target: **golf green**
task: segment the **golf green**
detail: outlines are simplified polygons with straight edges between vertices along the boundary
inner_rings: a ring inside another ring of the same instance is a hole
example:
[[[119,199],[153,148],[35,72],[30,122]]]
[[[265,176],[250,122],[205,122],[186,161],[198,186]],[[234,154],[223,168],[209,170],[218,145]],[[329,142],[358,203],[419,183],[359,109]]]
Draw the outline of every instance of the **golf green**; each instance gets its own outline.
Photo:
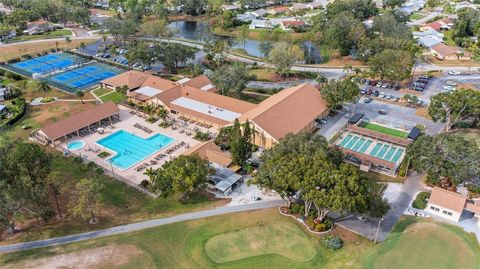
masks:
[[[408,137],[408,133],[400,130],[390,128],[380,125],[372,123],[364,122],[363,121],[360,125],[360,127],[364,128],[383,133],[389,135],[402,138],[406,138]]]

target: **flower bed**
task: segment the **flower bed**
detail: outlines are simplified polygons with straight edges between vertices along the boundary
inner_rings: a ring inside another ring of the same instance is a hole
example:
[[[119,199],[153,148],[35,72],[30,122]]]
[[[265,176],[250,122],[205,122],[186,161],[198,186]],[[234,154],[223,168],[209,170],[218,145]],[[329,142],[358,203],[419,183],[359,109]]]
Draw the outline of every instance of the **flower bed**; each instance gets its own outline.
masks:
[[[316,220],[312,219],[306,219],[303,215],[299,214],[292,214],[290,209],[286,206],[280,206],[279,209],[279,213],[285,216],[289,216],[295,219],[301,223],[306,226],[307,230],[312,233],[320,235],[326,234],[333,230],[334,224],[332,220],[328,218],[324,220],[325,221],[321,223],[317,223]]]

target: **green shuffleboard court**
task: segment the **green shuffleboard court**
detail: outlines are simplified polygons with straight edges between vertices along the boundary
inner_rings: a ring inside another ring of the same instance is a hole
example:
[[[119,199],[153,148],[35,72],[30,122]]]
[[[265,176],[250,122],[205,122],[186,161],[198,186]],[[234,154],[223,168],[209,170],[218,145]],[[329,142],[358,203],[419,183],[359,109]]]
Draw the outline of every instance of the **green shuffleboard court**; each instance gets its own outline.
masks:
[[[406,138],[408,137],[408,133],[400,130],[390,128],[380,125],[372,123],[366,122],[362,122],[360,125],[360,127],[368,129],[379,132],[396,137],[402,138]]]

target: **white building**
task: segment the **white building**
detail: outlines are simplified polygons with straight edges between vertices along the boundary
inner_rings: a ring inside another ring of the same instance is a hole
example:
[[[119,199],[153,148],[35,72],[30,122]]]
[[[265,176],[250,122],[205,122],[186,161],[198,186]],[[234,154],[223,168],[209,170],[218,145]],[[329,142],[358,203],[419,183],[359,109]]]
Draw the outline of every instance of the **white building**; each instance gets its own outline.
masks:
[[[450,191],[437,187],[435,187],[432,192],[427,205],[426,211],[431,214],[437,216],[447,219],[454,222],[459,222],[462,214],[467,216],[465,217],[473,217],[475,214],[480,215],[480,204],[458,193]]]

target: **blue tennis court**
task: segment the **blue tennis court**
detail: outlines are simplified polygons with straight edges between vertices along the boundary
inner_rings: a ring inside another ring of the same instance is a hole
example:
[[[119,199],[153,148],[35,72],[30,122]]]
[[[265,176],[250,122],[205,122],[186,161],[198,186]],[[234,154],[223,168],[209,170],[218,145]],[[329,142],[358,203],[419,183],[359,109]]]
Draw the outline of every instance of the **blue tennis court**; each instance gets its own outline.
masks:
[[[79,64],[85,62],[85,59],[77,56],[65,53],[53,53],[42,56],[18,62],[10,65],[12,68],[21,70],[27,75],[31,76],[34,74],[46,74],[56,70],[61,70],[69,67],[75,64]]]
[[[123,72],[122,70],[103,64],[99,63],[92,63],[87,65],[61,73],[52,76],[47,79],[54,85],[69,92],[74,93],[78,90],[86,89],[96,84],[100,81],[117,75]]]

